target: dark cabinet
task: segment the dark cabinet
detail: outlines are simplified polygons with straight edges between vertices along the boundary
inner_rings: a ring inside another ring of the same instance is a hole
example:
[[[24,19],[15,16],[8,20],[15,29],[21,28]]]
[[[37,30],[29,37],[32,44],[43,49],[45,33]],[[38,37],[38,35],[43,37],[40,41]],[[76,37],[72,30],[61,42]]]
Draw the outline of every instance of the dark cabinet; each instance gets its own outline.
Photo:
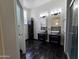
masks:
[[[60,45],[61,39],[61,35],[55,35],[49,34],[49,43],[51,43],[55,44]],[[38,40],[45,41],[47,40],[47,34],[43,33],[38,33]]]
[[[38,40],[46,41],[47,38],[47,34],[43,33],[39,33],[38,36]]]
[[[60,35],[49,35],[49,42],[52,43],[60,45],[60,41],[61,37]]]

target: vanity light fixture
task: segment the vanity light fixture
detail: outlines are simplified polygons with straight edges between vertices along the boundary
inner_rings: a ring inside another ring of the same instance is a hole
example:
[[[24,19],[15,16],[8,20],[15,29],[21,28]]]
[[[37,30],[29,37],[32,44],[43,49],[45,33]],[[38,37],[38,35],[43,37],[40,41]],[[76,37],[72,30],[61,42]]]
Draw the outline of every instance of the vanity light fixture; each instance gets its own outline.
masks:
[[[58,14],[60,14],[62,11],[61,7],[60,9],[54,10],[51,11],[50,14],[53,15],[57,13]]]
[[[41,18],[49,16],[48,15],[48,13],[47,12],[40,14],[40,16]]]
[[[51,11],[50,14],[54,14],[54,11]]]
[[[56,10],[61,13],[62,11],[61,7],[60,9]]]

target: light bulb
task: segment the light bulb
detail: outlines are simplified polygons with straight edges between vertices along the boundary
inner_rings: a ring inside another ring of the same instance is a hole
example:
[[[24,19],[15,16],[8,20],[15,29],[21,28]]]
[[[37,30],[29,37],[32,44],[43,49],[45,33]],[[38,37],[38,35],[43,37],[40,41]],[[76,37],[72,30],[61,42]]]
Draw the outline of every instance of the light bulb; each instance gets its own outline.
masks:
[[[59,23],[54,24],[57,26],[58,24]]]

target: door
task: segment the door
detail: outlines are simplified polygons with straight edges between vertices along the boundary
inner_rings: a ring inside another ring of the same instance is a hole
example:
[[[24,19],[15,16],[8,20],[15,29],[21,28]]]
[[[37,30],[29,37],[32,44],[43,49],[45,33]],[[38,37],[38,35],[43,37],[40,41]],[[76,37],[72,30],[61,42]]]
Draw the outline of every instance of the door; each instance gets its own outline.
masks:
[[[18,0],[17,2],[16,9],[17,21],[16,19],[17,27],[16,25],[17,29],[16,27],[17,33],[17,40],[19,44],[18,47],[19,45],[19,50],[22,50],[23,53],[27,52],[26,51],[26,50],[25,46],[26,48],[25,43],[25,39],[24,28],[24,24],[23,13],[23,9]]]
[[[34,38],[34,19],[32,17],[28,24],[28,35],[30,40],[33,40]]]
[[[70,59],[78,59],[78,0],[74,0],[73,4],[70,6],[71,11],[71,15],[70,13],[71,18],[69,19],[71,19],[70,28],[69,27],[70,31],[70,36],[69,36],[71,40],[71,48],[69,50]]]
[[[3,56],[4,51],[2,50],[4,50],[3,47],[3,42],[2,39],[3,41],[2,36],[2,28],[1,24],[2,26],[1,21],[1,17],[0,19],[0,59],[1,59],[5,58]]]

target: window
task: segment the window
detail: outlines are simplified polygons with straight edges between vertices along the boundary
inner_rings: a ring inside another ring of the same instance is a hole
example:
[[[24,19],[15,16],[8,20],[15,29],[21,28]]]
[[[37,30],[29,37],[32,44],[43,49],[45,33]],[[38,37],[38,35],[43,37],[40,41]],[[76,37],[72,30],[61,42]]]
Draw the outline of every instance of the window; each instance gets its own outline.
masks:
[[[23,10],[24,18],[24,24],[27,24],[27,11],[25,10]]]

